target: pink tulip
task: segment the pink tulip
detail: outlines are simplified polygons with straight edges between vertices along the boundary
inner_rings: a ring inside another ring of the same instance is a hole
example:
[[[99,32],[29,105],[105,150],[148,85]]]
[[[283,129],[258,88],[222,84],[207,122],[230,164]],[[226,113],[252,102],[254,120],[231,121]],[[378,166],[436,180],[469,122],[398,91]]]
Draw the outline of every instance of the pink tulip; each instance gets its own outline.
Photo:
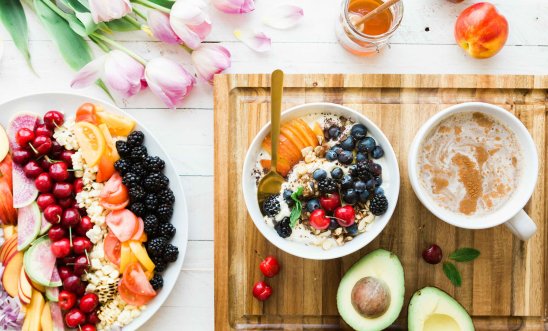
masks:
[[[229,51],[221,45],[215,44],[204,44],[197,49],[193,51],[191,56],[193,64],[198,76],[209,82],[209,84],[213,84],[213,79],[215,74],[218,74],[231,66],[231,55]]]
[[[212,0],[213,5],[219,10],[226,13],[233,14],[238,14],[247,13],[253,11],[255,8],[254,0]]]
[[[89,0],[89,5],[92,16],[95,23],[103,22],[107,22],[113,20],[118,19],[126,15],[132,11],[131,4],[129,0]]]
[[[156,95],[169,107],[174,109],[179,102],[185,98],[187,94],[191,91],[196,81],[195,77],[192,75],[179,64],[166,58],[160,57],[150,61],[147,65],[145,71],[145,75],[146,81],[152,92]]]
[[[172,29],[170,23],[169,15],[163,13],[155,10],[150,10],[148,13],[148,18],[147,22],[151,30],[153,35],[159,40],[169,44],[180,44],[182,41]]]
[[[147,86],[143,82],[145,68],[142,64],[123,52],[118,50],[114,50],[90,62],[81,69],[71,83],[72,88],[80,88],[88,86],[92,84],[99,79],[103,79],[106,85],[109,89],[114,91],[126,98],[134,95]]]
[[[171,10],[170,19],[170,23],[173,30],[183,42],[187,46],[192,49],[196,49],[211,31],[211,22],[208,14],[204,10],[206,6],[202,0],[177,0]]]

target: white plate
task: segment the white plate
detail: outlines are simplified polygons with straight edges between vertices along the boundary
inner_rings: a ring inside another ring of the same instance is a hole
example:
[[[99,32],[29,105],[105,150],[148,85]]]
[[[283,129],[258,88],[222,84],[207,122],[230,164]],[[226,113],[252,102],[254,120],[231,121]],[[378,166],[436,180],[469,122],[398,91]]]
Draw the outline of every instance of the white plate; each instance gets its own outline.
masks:
[[[164,160],[166,164],[164,172],[170,180],[170,187],[174,193],[176,200],[172,222],[176,228],[176,234],[171,243],[179,248],[179,256],[177,261],[170,264],[163,274],[164,285],[157,295],[147,306],[140,316],[122,329],[125,330],[136,330],[154,315],[168,297],[176,282],[180,273],[185,255],[188,238],[188,220],[187,207],[184,193],[172,160],[162,147],[157,139],[140,123],[130,115],[112,104],[82,95],[65,93],[41,93],[20,97],[0,104],[0,122],[6,129],[10,119],[16,114],[22,112],[34,112],[42,115],[48,111],[53,109],[61,111],[68,117],[74,116],[77,109],[80,105],[86,102],[102,105],[107,111],[123,115],[134,119],[137,123],[136,129],[141,130],[145,135],[145,144],[150,155],[158,156]]]

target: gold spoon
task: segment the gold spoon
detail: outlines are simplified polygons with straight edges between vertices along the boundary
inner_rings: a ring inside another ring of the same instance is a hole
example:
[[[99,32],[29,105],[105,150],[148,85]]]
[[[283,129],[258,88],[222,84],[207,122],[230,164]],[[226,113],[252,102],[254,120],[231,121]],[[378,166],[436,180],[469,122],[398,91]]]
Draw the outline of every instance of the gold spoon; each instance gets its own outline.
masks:
[[[259,203],[261,210],[264,201],[269,195],[279,194],[281,187],[285,180],[276,170],[278,157],[278,150],[280,129],[281,107],[283,88],[283,83],[284,73],[280,70],[275,70],[271,75],[271,165],[270,170],[260,181],[258,185],[258,190],[257,194]]]

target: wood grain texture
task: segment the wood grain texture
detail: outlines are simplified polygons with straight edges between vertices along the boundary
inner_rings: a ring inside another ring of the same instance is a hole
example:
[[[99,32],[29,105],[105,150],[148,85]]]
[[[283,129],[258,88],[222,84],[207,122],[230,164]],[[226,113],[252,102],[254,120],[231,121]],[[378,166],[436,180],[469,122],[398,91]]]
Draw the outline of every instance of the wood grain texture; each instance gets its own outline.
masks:
[[[338,316],[335,295],[340,277],[359,257],[380,246],[397,253],[404,266],[406,286],[405,302],[406,306],[414,291],[424,286],[437,286],[456,298],[473,315],[477,330],[542,330],[547,328],[546,321],[548,297],[546,262],[548,258],[548,227],[546,223],[547,190],[545,160],[547,156],[547,76],[418,75],[288,75],[285,80],[284,109],[303,103],[322,101],[342,104],[361,112],[375,122],[390,139],[399,161],[402,183],[398,205],[389,224],[378,238],[359,252],[343,258],[329,261],[309,261],[288,255],[267,242],[255,228],[247,213],[241,190],[241,170],[247,149],[255,135],[269,119],[269,75],[239,75],[216,76],[214,96],[215,166],[214,170],[215,198],[215,326],[217,330],[242,329],[337,329],[346,327]],[[476,231],[455,228],[437,219],[420,204],[407,179],[407,151],[416,132],[425,120],[437,112],[453,104],[468,101],[483,101],[499,105],[518,116],[529,130],[543,159],[537,187],[525,209],[538,225],[538,233],[526,243],[520,242],[502,227]],[[420,257],[421,250],[431,242],[439,243],[447,254],[458,247],[473,246],[481,250],[481,256],[475,262],[457,264],[463,275],[463,286],[454,288],[442,273],[441,266],[429,266]],[[270,254],[278,256],[284,271],[270,281],[275,293],[266,303],[260,303],[251,296],[251,288],[261,277],[258,267],[261,257]],[[406,329],[406,312],[404,308],[393,329]]]

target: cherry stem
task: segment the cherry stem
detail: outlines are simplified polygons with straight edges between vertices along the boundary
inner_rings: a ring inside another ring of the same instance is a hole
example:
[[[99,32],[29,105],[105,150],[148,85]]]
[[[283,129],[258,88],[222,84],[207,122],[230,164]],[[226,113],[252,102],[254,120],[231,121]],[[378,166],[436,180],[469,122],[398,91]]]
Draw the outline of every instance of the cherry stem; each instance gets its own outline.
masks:
[[[69,227],[69,236],[70,246],[73,247],[72,234],[72,227]]]
[[[28,143],[31,148],[35,154],[39,154],[39,153],[31,143]]]

